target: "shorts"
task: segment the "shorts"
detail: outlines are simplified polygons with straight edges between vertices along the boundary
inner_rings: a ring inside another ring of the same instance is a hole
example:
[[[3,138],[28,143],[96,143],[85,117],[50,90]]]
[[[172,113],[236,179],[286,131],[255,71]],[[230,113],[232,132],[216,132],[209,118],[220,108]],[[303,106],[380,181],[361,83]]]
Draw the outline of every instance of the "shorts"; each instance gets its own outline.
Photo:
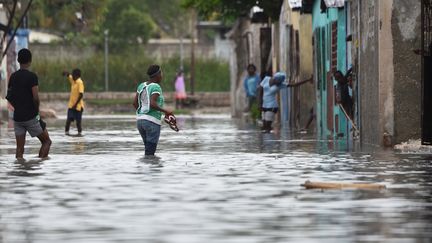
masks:
[[[175,97],[177,99],[186,99],[187,97],[187,96],[186,92],[177,92],[176,90]]]
[[[264,121],[268,121],[273,122],[275,120],[275,116],[278,111],[278,108],[263,108],[262,111],[262,118]]]
[[[67,120],[74,121],[81,121],[82,119],[83,109],[80,111],[78,111],[74,109],[68,109],[67,118]]]
[[[25,135],[27,131],[31,136],[32,137],[36,137],[42,134],[46,127],[46,124],[41,120],[36,119],[38,118],[34,118],[28,121],[22,122],[20,122],[14,121],[14,128],[15,134],[16,136],[20,136]]]

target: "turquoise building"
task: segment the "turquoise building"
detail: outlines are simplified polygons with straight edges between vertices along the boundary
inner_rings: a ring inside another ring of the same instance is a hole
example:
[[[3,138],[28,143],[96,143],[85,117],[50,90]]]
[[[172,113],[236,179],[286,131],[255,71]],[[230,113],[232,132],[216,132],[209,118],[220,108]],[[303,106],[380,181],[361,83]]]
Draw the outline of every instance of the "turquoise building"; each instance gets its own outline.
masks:
[[[314,53],[314,70],[316,86],[316,101],[317,133],[323,139],[331,139],[340,141],[343,145],[345,142],[349,145],[352,140],[351,132],[352,124],[340,105],[336,101],[336,82],[333,77],[333,73],[338,70],[345,74],[351,65],[350,60],[350,44],[347,40],[349,24],[348,13],[345,2],[341,1],[333,6],[328,6],[327,1],[314,0],[312,10],[312,25]]]

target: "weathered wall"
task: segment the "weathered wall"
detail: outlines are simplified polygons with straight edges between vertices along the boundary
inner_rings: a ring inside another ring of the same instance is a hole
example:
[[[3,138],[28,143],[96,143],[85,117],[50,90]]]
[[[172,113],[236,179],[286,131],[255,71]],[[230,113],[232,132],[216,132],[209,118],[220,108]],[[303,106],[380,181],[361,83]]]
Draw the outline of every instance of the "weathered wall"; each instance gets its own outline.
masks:
[[[161,60],[168,58],[176,57],[180,56],[180,46],[178,43],[168,44],[149,43],[145,47],[146,54],[154,58]],[[215,46],[211,45],[203,44],[195,44],[195,56],[201,59],[210,59],[217,58]],[[185,58],[190,58],[191,54],[191,47],[190,43],[184,43],[183,52]]]
[[[412,49],[419,49],[421,45],[421,8],[419,0],[393,0],[392,25],[392,29],[394,53],[394,98],[395,102],[394,117],[395,121],[394,123],[395,133],[394,142],[397,143],[413,138],[420,138],[421,128],[421,58],[413,53]]]
[[[79,59],[83,59],[91,57],[95,54],[96,50],[94,47],[81,47],[65,45],[55,44],[47,44],[29,43],[29,49],[31,50],[34,57],[40,59],[52,59],[56,60],[61,59],[61,60],[70,59],[76,60]]]
[[[277,63],[280,70],[286,72],[289,80],[287,81],[298,82],[310,78],[313,73],[313,66],[312,59],[313,55],[312,36],[312,15],[308,14],[300,14],[300,11],[292,11],[287,1],[284,1],[279,21],[279,46],[275,49],[277,52]],[[281,92],[282,97],[281,102],[289,102],[289,104],[281,104],[281,111],[282,119],[288,118],[293,128],[302,128],[306,124],[310,114],[309,110],[315,106],[315,92],[314,85],[310,83]],[[290,115],[284,115],[283,112],[288,112]],[[295,37],[297,31],[298,39]],[[287,96],[285,99],[283,96]]]
[[[95,53],[96,49],[92,47],[82,47],[63,45],[39,44],[34,43],[29,45],[34,55],[40,58],[51,59],[80,59],[92,57]],[[180,56],[180,45],[176,39],[170,42],[158,43],[149,43],[144,46],[146,54],[150,57],[155,58],[160,60]],[[228,60],[229,56],[225,50],[227,47],[227,41],[223,40],[216,40],[215,45],[199,44],[195,45],[195,56],[202,59],[215,59]],[[191,43],[185,41],[183,45],[183,53],[185,58],[190,58],[191,54]]]
[[[231,115],[234,117],[240,117],[243,111],[246,106],[245,97],[243,90],[243,85],[241,84],[242,78],[244,74],[244,66],[247,65],[247,48],[243,38],[242,33],[249,27],[249,23],[247,19],[239,19],[236,23],[234,27],[229,34],[228,34],[232,44],[231,47],[230,70],[230,78],[231,86],[230,90],[231,108]]]
[[[312,15],[302,15],[299,17],[300,53],[300,66],[299,81],[304,80],[310,78],[313,73],[313,57],[312,34]],[[316,102],[314,98],[315,98],[315,87],[313,83],[309,83],[300,87],[300,114],[299,118],[301,126],[305,126],[310,116],[310,109],[315,107]]]
[[[368,144],[380,144],[381,139],[380,122],[379,95],[379,64],[378,53],[379,49],[378,40],[379,39],[378,30],[379,23],[378,16],[378,4],[379,0],[371,0],[367,1],[352,1],[351,15],[356,17],[356,21],[352,22],[353,37],[355,58],[354,62],[354,67],[356,71],[359,89],[360,101],[359,107],[360,111],[360,118],[361,142]]]
[[[257,73],[261,72],[260,68],[261,64],[260,58],[260,28],[263,26],[259,24],[251,24],[247,18],[241,18],[236,23],[232,30],[226,35],[231,41],[230,69],[231,89],[231,115],[234,117],[240,117],[243,113],[246,107],[246,98],[243,86],[243,80],[247,73],[246,70],[248,64],[253,63],[258,68]]]
[[[359,83],[360,101],[360,125],[362,142],[369,144],[389,146],[413,138],[419,138],[421,127],[421,62],[420,57],[415,55],[411,50],[420,48],[420,33],[421,29],[420,14],[420,1],[402,0],[391,0],[383,1],[372,0],[368,1],[352,1],[351,15],[355,18],[352,22],[353,36],[353,61]]]
[[[196,92],[193,96],[189,95],[189,97],[193,98],[198,100],[198,105],[201,107],[230,107],[230,98],[228,92]],[[84,100],[96,100],[100,99],[107,100],[131,100],[131,104],[134,97],[135,93],[127,92],[86,92]],[[40,93],[41,102],[56,101],[67,103],[69,97],[69,93],[63,92],[56,92],[52,93]],[[165,101],[168,103],[173,103],[175,95],[174,92],[164,92]]]
[[[394,60],[394,51],[392,29],[391,30],[392,22],[391,20],[392,16],[393,0],[379,2],[379,24],[380,22],[379,31],[379,81],[379,92],[380,122],[380,127],[382,135],[382,144],[385,146],[391,146],[394,139],[394,81],[395,75],[393,62]]]

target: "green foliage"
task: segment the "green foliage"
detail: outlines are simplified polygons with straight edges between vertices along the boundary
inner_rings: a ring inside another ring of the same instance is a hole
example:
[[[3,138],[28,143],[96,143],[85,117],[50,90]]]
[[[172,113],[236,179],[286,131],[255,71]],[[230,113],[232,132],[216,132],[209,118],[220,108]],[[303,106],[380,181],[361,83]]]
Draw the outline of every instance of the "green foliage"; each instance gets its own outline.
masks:
[[[86,86],[86,91],[104,91],[104,57],[103,53],[98,53],[91,58],[79,60],[47,60],[35,59],[32,65],[32,69],[39,76],[40,84],[40,88],[42,92],[65,92],[69,91],[69,84],[65,78],[61,76],[63,70],[71,70],[77,67],[82,70],[82,77]],[[142,51],[136,51],[136,53],[131,52],[120,54],[110,55],[109,60],[109,67],[110,91],[134,91],[139,82],[145,81],[147,67],[151,64],[156,63],[162,65],[164,76],[164,80],[161,85],[165,91],[173,91],[173,80],[178,69],[179,65],[179,59],[175,58],[159,62],[146,58]],[[229,80],[229,68],[227,63],[223,63],[217,60],[196,60],[196,66],[195,91],[228,91],[230,87]],[[191,61],[185,60],[186,85],[188,88],[190,79],[188,75],[190,68],[188,64]]]
[[[110,40],[114,49],[123,48],[126,46],[135,45],[146,42],[151,37],[179,37],[180,35],[187,36],[190,31],[190,19],[191,17],[186,9],[180,7],[181,0],[78,0],[34,0],[32,7],[29,13],[29,20],[30,28],[39,29],[43,29],[62,34],[65,38],[66,42],[77,45],[95,45],[101,48],[103,47],[104,30],[109,30],[110,36]],[[76,13],[78,12],[82,14],[82,21],[77,18]]]
[[[90,32],[99,30],[104,18],[105,13],[107,12],[108,0],[34,0],[29,15],[29,24],[31,28],[35,28],[48,29],[64,33],[73,32],[90,31]],[[78,20],[75,14],[76,12],[80,12],[86,24]]]
[[[109,30],[109,35],[111,46],[115,49],[121,48],[122,49],[130,44],[138,44],[147,42],[147,41],[156,29],[156,25],[149,14],[147,14],[148,10],[144,4],[138,4],[142,1],[135,0],[113,1],[110,1],[108,8],[109,9],[103,27]]]
[[[250,112],[252,120],[254,121],[260,118],[261,117],[261,113],[259,108],[257,102],[254,102],[251,106]]]
[[[280,10],[283,0],[183,0],[182,5],[183,7],[196,9],[200,15],[206,18],[211,18],[216,15],[223,19],[235,19],[242,16],[246,16],[249,12],[253,6],[258,6],[263,9],[266,14],[276,20],[279,18]]]

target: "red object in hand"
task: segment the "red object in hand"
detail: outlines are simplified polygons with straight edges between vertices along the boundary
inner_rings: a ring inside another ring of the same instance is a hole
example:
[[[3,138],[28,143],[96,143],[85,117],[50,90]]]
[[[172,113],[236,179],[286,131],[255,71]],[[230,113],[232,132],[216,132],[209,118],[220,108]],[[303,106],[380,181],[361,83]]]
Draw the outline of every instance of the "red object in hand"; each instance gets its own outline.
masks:
[[[177,132],[179,131],[179,130],[176,124],[176,117],[172,114],[166,114],[164,120],[170,127],[173,130]]]

